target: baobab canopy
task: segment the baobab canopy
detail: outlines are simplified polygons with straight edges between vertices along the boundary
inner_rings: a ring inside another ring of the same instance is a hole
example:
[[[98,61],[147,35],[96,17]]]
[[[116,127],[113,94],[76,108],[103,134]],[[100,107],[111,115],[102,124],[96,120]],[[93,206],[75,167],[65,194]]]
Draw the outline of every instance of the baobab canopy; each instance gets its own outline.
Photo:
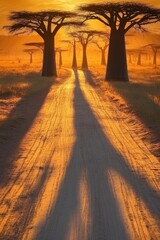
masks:
[[[126,56],[125,41],[125,34],[133,27],[141,29],[146,25],[152,23],[157,23],[160,19],[160,10],[149,6],[145,4],[132,2],[123,2],[119,3],[108,2],[100,4],[90,4],[82,6],[78,9],[86,13],[82,22],[77,18],[78,14],[71,12],[54,10],[50,11],[44,11],[32,12],[28,11],[12,12],[9,17],[12,22],[11,26],[4,26],[9,32],[18,34],[33,31],[37,32],[44,42],[43,63],[42,76],[56,76],[55,47],[55,36],[61,27],[71,25],[82,25],[85,21],[90,20],[97,20],[101,22],[110,29],[110,35],[107,67],[105,79],[109,81],[117,80],[120,81],[128,81],[128,76]],[[99,31],[99,28],[94,30]],[[94,27],[97,28],[97,25]]]
[[[9,20],[14,21],[13,24],[9,26],[5,26],[5,28],[9,30],[10,33],[14,32],[23,33],[28,31],[30,32],[35,31],[43,38],[45,33],[50,32],[54,35],[60,27],[65,25],[69,25],[76,22],[66,21],[66,19],[77,16],[74,13],[61,11],[55,10],[57,11],[49,11],[31,12],[27,11],[15,12],[11,12],[10,17],[9,15]],[[19,31],[23,30],[23,32]]]
[[[86,12],[86,20],[97,20],[105,25],[110,28],[110,36],[108,56],[108,62],[106,71],[106,75],[105,79],[108,81],[128,81],[128,75],[126,55],[125,40],[125,34],[133,27],[141,29],[144,26],[151,23],[157,23],[160,19],[160,10],[149,6],[145,4],[132,2],[126,2],[116,3],[108,2],[110,3],[98,4],[90,4],[80,7],[80,11],[81,10]]]
[[[56,70],[55,51],[55,45],[54,41],[55,36],[61,27],[71,25],[78,24],[77,22],[72,19],[77,15],[68,11],[51,11],[29,12],[25,11],[17,12],[12,12],[9,17],[9,19],[14,22],[9,26],[5,26],[5,28],[10,31],[8,32],[14,33],[18,33],[18,34],[26,32],[33,32],[33,31],[37,32],[39,36],[43,39],[44,42],[43,61],[42,76],[57,76]]]
[[[106,25],[111,28],[114,28],[118,30],[120,29],[125,31],[125,33],[131,28],[136,25],[140,27],[147,24],[152,23],[158,22],[160,19],[160,9],[154,8],[149,6],[145,4],[132,2],[124,2],[116,3],[108,2],[110,3],[98,4],[90,4],[80,7],[81,8],[79,9],[87,12],[91,12],[87,15],[86,19],[96,19],[100,21]]]

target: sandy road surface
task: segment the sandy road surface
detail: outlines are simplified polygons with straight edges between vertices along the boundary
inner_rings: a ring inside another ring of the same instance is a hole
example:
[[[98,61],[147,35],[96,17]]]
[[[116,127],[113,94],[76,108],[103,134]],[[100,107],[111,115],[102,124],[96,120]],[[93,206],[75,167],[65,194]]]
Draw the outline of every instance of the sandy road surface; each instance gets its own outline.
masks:
[[[156,240],[160,239],[160,210],[159,179],[160,168],[158,160],[150,153],[145,145],[121,118],[118,109],[109,101],[105,101],[97,94],[95,88],[89,84],[90,76],[81,71],[71,73],[71,77],[57,89],[52,88],[35,120],[29,130],[20,143],[10,181],[0,188],[0,239],[7,240],[36,240],[129,240]]]

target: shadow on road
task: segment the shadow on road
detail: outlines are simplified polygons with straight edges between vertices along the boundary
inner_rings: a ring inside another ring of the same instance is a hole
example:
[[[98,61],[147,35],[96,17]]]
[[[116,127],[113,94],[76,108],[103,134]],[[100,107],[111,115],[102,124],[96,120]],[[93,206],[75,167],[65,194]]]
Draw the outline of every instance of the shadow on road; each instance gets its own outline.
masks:
[[[96,87],[97,86],[95,82],[94,80],[93,82],[93,75],[91,71],[89,70],[83,70],[84,75],[87,83],[89,83],[91,86]]]
[[[149,142],[153,142],[155,146],[157,143],[159,147],[160,138],[160,106],[154,102],[151,96],[157,96],[158,99],[160,86],[158,80],[157,83],[147,84],[142,82],[140,85],[140,83],[130,82],[126,84],[122,83],[114,82],[110,82],[110,84],[114,90],[115,91],[125,100],[133,111],[143,124],[148,132],[150,132],[153,134],[144,137],[149,138]],[[160,152],[159,148],[155,151],[156,156],[160,156]],[[152,80],[148,80],[149,83]]]
[[[35,213],[36,208],[37,206],[37,202],[39,198],[42,194],[46,183],[49,181],[50,175],[54,173],[54,169],[50,167],[50,160],[46,162],[46,166],[42,169],[39,169],[39,173],[37,177],[37,183],[34,187],[33,189],[28,189],[28,191],[23,191],[26,193],[20,195],[18,199],[16,199],[16,203],[13,210],[12,214],[12,218],[15,214],[16,217],[16,213],[19,212],[18,218],[16,218],[16,222],[15,226],[9,226],[12,230],[7,232],[6,231],[8,225],[6,224],[4,228],[4,232],[0,230],[0,239],[7,239],[11,240],[13,239],[20,240],[24,238],[23,234],[26,229],[33,228],[29,226],[29,225]]]
[[[6,121],[0,125],[0,135],[1,139],[0,144],[0,169],[1,173],[0,180],[0,185],[4,185],[8,184],[14,163],[15,157],[20,143],[25,135],[28,131],[37,115],[40,109],[43,104],[51,86],[53,83],[52,81],[48,81],[45,85],[44,89],[40,90],[32,95],[28,97],[23,97],[21,100],[10,113]]]
[[[71,226],[75,224],[75,235],[68,239],[80,240],[85,239],[89,240],[118,239],[128,240],[131,238],[128,235],[124,220],[117,200],[111,185],[110,171],[113,170],[121,176],[132,189],[137,196],[139,198],[144,202],[151,214],[155,216],[158,220],[159,216],[160,202],[160,197],[152,188],[146,180],[141,178],[138,174],[131,169],[127,162],[115,149],[107,138],[86,100],[80,87],[80,82],[78,72],[75,70],[75,80],[74,101],[73,103],[75,111],[74,124],[76,135],[76,140],[65,176],[59,190],[58,196],[47,219],[40,225],[40,230],[35,238],[37,240],[49,240],[53,239],[58,240],[63,240],[67,239]],[[89,204],[90,220],[86,229],[81,218],[80,207],[80,186],[84,174],[86,179],[89,198]],[[89,230],[86,234],[87,228]]]

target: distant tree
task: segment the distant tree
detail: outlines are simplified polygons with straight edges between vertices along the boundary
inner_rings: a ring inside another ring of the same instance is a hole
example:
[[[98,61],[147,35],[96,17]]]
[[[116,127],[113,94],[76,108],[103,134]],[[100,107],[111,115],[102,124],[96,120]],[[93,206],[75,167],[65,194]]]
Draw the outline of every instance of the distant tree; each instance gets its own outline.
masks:
[[[62,42],[67,43],[71,45],[72,45],[73,49],[72,66],[72,68],[75,69],[77,68],[77,61],[76,46],[76,42],[77,42],[75,38],[72,39],[74,40],[62,40]]]
[[[72,68],[77,68],[77,62],[76,49],[76,41],[74,38],[73,43],[73,57],[72,64]]]
[[[105,80],[110,81],[129,81],[128,76],[126,55],[125,40],[125,35],[130,29],[134,27],[136,28],[143,29],[143,26],[160,21],[160,9],[157,9],[144,4],[133,2],[128,2],[116,3],[108,2],[110,3],[90,4],[79,7],[81,8],[79,9],[86,12],[86,20],[92,19],[100,21],[111,29],[110,34],[109,48],[108,55],[108,60],[106,72]]]
[[[33,54],[39,50],[35,49],[25,49],[24,52],[28,54],[29,54],[30,58],[30,64],[33,63]]]
[[[137,65],[141,66],[142,64],[142,55],[146,55],[147,54],[146,51],[145,51],[141,49],[137,49],[138,58],[137,61]]]
[[[136,64],[140,66],[142,65],[142,57],[143,55],[147,56],[148,54],[146,50],[142,47],[143,48],[131,49],[127,49],[127,53],[129,57],[129,63],[132,63],[132,56],[135,56],[135,60],[137,61]]]
[[[152,44],[149,44],[143,47],[150,47],[152,49],[153,53],[153,65],[156,66],[157,64],[157,54],[159,49],[160,51],[160,44],[150,43]]]
[[[44,47],[44,43],[42,42],[29,42],[24,44],[26,46],[31,46],[39,48],[43,53]]]
[[[101,31],[89,30],[78,30],[80,31],[72,32],[70,34],[71,36],[77,39],[78,39],[78,40],[82,46],[83,51],[82,62],[82,69],[88,69],[87,51],[87,47],[89,43],[93,40],[94,36],[100,35]]]
[[[87,53],[87,48],[88,44],[91,40],[93,37],[93,35],[89,33],[84,30],[85,31],[81,31],[71,32],[70,35],[75,38],[79,40],[79,41],[82,46],[83,51],[82,62],[82,68],[88,69]]]
[[[16,59],[19,64],[21,63],[21,58],[17,57],[19,58]]]
[[[60,48],[56,48],[56,52],[59,53],[59,68],[61,68],[63,63],[62,56],[62,52],[66,52],[68,50],[64,49],[63,49],[59,47]]]
[[[101,33],[99,36],[99,40],[97,39],[93,40],[92,43],[96,45],[101,52],[101,65],[107,66],[106,65],[106,55],[105,57],[106,50],[109,44],[109,35],[104,32],[105,33]]]
[[[129,49],[129,51],[127,48],[127,52],[129,59],[129,63],[132,64],[132,57],[134,53],[133,51]]]
[[[55,36],[61,27],[66,26],[74,24],[78,24],[77,22],[73,21],[72,17],[75,17],[75,14],[73,13],[62,11],[64,12],[58,11],[52,11],[30,12],[24,11],[22,12],[13,12],[11,13],[9,19],[14,22],[13,23],[13,24],[9,26],[5,26],[4,28],[8,29],[10,33],[18,33],[18,34],[26,32],[33,32],[33,31],[37,32],[39,36],[43,39],[44,43],[43,62],[42,72],[42,76],[57,76],[56,68],[55,53]]]
[[[4,52],[4,49],[0,49],[0,54],[1,56]]]

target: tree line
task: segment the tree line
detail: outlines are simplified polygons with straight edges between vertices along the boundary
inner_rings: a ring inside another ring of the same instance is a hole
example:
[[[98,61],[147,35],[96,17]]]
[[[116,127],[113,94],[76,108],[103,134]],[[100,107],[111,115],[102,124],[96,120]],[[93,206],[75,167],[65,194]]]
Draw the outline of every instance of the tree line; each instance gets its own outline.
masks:
[[[43,59],[42,76],[57,76],[55,56],[55,37],[58,31],[63,27],[70,26],[79,27],[85,25],[89,21],[98,21],[105,25],[110,31],[108,56],[108,60],[106,66],[106,70],[105,81],[129,81],[128,75],[126,53],[125,36],[131,28],[143,30],[146,25],[160,21],[160,9],[149,6],[146,4],[132,2],[118,3],[107,2],[103,4],[88,4],[79,7],[78,13],[70,13],[72,12],[54,10],[48,11],[31,12],[27,11],[11,12],[9,18],[12,24],[8,26],[3,26],[11,33],[21,34],[28,32],[35,32],[43,39]],[[98,28],[92,31],[84,30],[86,31],[80,30],[69,33],[74,39],[73,44],[73,50],[75,49],[76,39],[81,43],[83,50],[83,60],[82,67],[87,68],[87,60],[86,51],[88,43],[93,39],[93,35],[102,35],[108,38],[108,35],[105,36]],[[73,67],[77,65],[76,60],[74,57]],[[97,42],[94,43],[98,46]],[[74,50],[72,54],[75,54]]]

